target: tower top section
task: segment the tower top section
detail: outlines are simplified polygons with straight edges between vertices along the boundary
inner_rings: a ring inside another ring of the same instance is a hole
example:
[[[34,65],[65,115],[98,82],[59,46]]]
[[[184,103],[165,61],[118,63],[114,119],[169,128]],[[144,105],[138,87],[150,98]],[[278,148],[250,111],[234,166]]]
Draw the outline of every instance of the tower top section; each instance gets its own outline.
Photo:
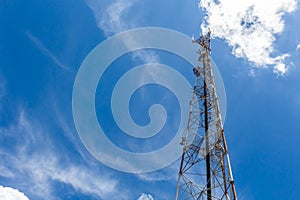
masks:
[[[205,35],[202,34],[201,33],[199,38],[195,40],[193,36],[192,38],[192,42],[195,43],[199,44],[203,49],[207,51],[211,51],[210,45],[211,37],[211,31],[209,28],[208,31]]]

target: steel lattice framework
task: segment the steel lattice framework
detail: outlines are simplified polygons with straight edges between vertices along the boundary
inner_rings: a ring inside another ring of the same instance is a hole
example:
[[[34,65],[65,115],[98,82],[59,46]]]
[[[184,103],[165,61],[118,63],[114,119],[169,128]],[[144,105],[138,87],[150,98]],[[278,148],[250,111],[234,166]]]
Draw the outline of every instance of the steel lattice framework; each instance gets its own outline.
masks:
[[[201,35],[198,40],[192,41],[200,45],[199,54],[199,65],[193,69],[196,79],[193,91],[193,95],[190,104],[190,110],[187,128],[185,137],[182,138],[183,152],[181,160],[175,200],[237,200],[236,192],[234,183],[226,141],[224,133],[220,110],[212,71],[210,57],[210,31],[205,35]]]

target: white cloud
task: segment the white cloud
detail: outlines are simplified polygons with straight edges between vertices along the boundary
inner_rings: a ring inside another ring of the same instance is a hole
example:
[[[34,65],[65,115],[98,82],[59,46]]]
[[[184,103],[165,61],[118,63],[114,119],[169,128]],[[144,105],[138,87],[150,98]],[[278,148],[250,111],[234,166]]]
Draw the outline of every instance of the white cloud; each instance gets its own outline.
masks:
[[[163,174],[159,172],[152,172],[150,173],[143,173],[137,174],[137,177],[141,180],[151,182],[165,181],[169,181],[173,179],[174,182],[175,181],[177,180],[173,178],[171,174],[170,173],[168,177],[166,174]]]
[[[152,195],[148,194],[143,194],[137,199],[140,200],[154,200],[154,197],[153,199]]]
[[[51,185],[52,181],[57,181],[71,186],[77,191],[87,194],[92,194],[102,198],[106,197],[116,192],[116,187],[118,183],[115,179],[111,178],[107,175],[101,176],[96,172],[83,165],[77,165],[69,163],[61,163],[56,155],[50,153],[46,154],[45,152],[43,156],[35,154],[30,157],[26,155],[19,156],[20,162],[15,164],[19,164],[23,163],[21,170],[25,172],[34,185],[33,186],[33,191],[37,194],[47,194],[51,197],[54,189]]]
[[[12,173],[8,167],[9,166],[4,166],[0,165],[0,176],[8,178],[14,178],[15,177],[13,173]]]
[[[72,126],[72,127],[69,125],[73,123],[73,118],[72,118],[69,120],[67,116],[64,116],[60,109],[55,105],[57,105],[54,101],[56,100],[52,100],[50,101],[54,102],[52,106],[54,107],[52,109],[55,113],[55,118],[65,136],[68,138],[75,147],[78,152],[85,161],[91,163],[94,161],[90,155],[86,150],[82,143],[78,138],[77,134],[74,134],[76,131],[75,127]]]
[[[142,50],[135,52],[133,55],[133,59],[137,59],[136,58],[140,59],[145,63],[159,63],[159,59],[158,55],[153,52],[155,51],[149,51],[151,50],[145,51],[146,50]]]
[[[300,43],[299,43],[296,48],[296,50],[297,52],[300,48]]]
[[[137,173],[136,175],[140,180],[150,182],[166,181],[177,182],[178,176],[179,165],[180,160],[179,159],[171,165],[165,168],[158,171],[146,173]]]
[[[114,1],[110,4],[106,6],[104,5],[104,1],[102,0],[87,0],[87,3],[89,7],[90,7],[94,14],[96,22],[98,27],[104,31],[107,36],[126,30],[130,28],[130,23],[129,21],[125,21],[126,15],[129,10],[136,1],[137,0],[116,0]],[[103,7],[105,7],[105,9],[103,12]]]
[[[87,4],[93,12],[98,28],[102,30],[107,35],[105,36],[110,36],[123,31],[136,27],[136,24],[131,20],[133,19],[128,19],[128,15],[131,11],[132,6],[138,1],[136,0],[114,0],[111,4],[105,5],[106,1],[100,0],[87,0]],[[158,63],[160,58],[156,55],[154,51],[148,51],[137,51],[133,53],[133,60],[138,58],[145,63]],[[136,42],[134,38],[127,37],[126,44],[129,50],[132,43]]]
[[[257,68],[273,67],[274,72],[282,75],[286,73],[288,69],[288,65],[285,60],[290,55],[286,54],[280,55],[274,48],[275,36],[277,36],[283,32],[285,23],[282,17],[285,13],[289,13],[295,11],[297,7],[297,0],[279,0],[275,1],[271,0],[267,0],[263,1],[259,0],[245,0],[239,3],[234,0],[201,0],[198,6],[206,10],[207,14],[203,23],[202,24],[202,29],[204,33],[208,26],[212,29],[212,33],[214,37],[225,39],[232,48],[232,53],[237,57],[245,58],[249,61],[255,64]]]
[[[45,46],[38,38],[33,35],[32,34],[30,31],[26,31],[26,34],[29,39],[33,42],[42,53],[48,57],[58,66],[63,69],[68,70],[68,67],[67,67],[59,61],[55,55],[48,49]]]
[[[56,199],[54,193],[56,189],[53,185],[53,183],[58,182],[69,185],[79,192],[99,196],[97,197],[106,199],[113,195],[115,199],[125,199],[124,195],[121,196],[120,191],[126,194],[127,193],[118,188],[118,180],[103,171],[99,171],[93,166],[89,166],[89,163],[80,164],[71,162],[68,157],[60,152],[56,152],[56,148],[51,139],[47,137],[48,130],[34,120],[29,118],[22,109],[19,113],[19,118],[17,123],[7,128],[0,128],[0,132],[9,140],[10,137],[17,145],[14,145],[11,150],[4,147],[0,147],[0,155],[1,159],[0,164],[0,169],[5,169],[5,174],[3,171],[0,175],[6,177],[14,183],[20,188],[33,196],[35,196],[39,199]],[[18,184],[24,182],[26,179],[26,185]]]
[[[24,195],[25,194],[21,192],[16,189],[12,189],[14,188],[0,186],[0,199],[3,200],[30,200]]]

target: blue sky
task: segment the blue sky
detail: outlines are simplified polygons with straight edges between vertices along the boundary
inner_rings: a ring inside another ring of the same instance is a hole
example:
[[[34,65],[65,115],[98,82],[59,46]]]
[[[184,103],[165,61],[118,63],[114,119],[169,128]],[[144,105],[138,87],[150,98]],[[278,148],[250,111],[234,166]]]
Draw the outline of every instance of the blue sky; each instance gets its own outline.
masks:
[[[227,115],[224,127],[231,158],[232,167],[239,199],[255,200],[266,199],[298,199],[300,192],[297,187],[300,177],[299,135],[300,83],[300,46],[299,22],[300,12],[294,0],[282,0],[277,3],[246,0],[240,6],[232,1],[202,1],[202,8],[198,8],[198,2],[194,0],[185,1],[173,0],[160,1],[156,0],[86,0],[72,1],[38,0],[24,1],[2,0],[0,4],[0,115],[0,183],[0,194],[8,196],[21,192],[31,200],[40,199],[87,199],[162,200],[174,198],[179,163],[177,161],[170,166],[156,172],[140,174],[131,174],[118,171],[106,166],[97,160],[88,152],[78,136],[73,119],[72,108],[72,94],[74,81],[81,64],[90,51],[101,42],[117,33],[133,28],[150,26],[168,28],[190,36],[199,34],[201,24],[204,31],[208,25],[213,30],[212,56],[222,75],[227,95]],[[130,101],[129,107],[133,120],[141,126],[147,125],[150,119],[147,115],[149,107],[155,103],[163,104],[167,112],[168,120],[161,134],[145,140],[133,138],[122,133],[114,120],[110,110],[110,99],[114,85],[123,74],[137,65],[152,62],[164,63],[179,71],[192,83],[194,79],[190,65],[175,56],[159,51],[147,50],[127,54],[116,60],[105,73],[99,83],[96,94],[96,108],[98,119],[110,140],[115,144],[129,151],[146,152],[160,148],[172,138],[178,127],[179,115],[178,102],[173,94],[167,89],[153,84],[141,88],[135,92]],[[11,197],[10,199],[26,199],[26,197]]]

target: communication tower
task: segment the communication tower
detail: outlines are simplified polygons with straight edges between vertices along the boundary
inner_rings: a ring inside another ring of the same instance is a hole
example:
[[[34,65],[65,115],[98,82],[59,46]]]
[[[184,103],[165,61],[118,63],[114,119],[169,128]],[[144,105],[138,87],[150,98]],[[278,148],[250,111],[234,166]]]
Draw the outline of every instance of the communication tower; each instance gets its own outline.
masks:
[[[211,47],[210,49],[211,32],[209,29],[206,35],[200,35],[199,39],[195,40],[192,37],[192,42],[200,45],[199,54],[199,65],[192,69],[196,77],[195,83],[193,89],[193,94],[190,103],[190,109],[186,134],[182,139],[183,151],[178,175],[178,179],[175,200],[237,200],[237,198],[230,161],[221,116],[211,64],[210,57]]]

